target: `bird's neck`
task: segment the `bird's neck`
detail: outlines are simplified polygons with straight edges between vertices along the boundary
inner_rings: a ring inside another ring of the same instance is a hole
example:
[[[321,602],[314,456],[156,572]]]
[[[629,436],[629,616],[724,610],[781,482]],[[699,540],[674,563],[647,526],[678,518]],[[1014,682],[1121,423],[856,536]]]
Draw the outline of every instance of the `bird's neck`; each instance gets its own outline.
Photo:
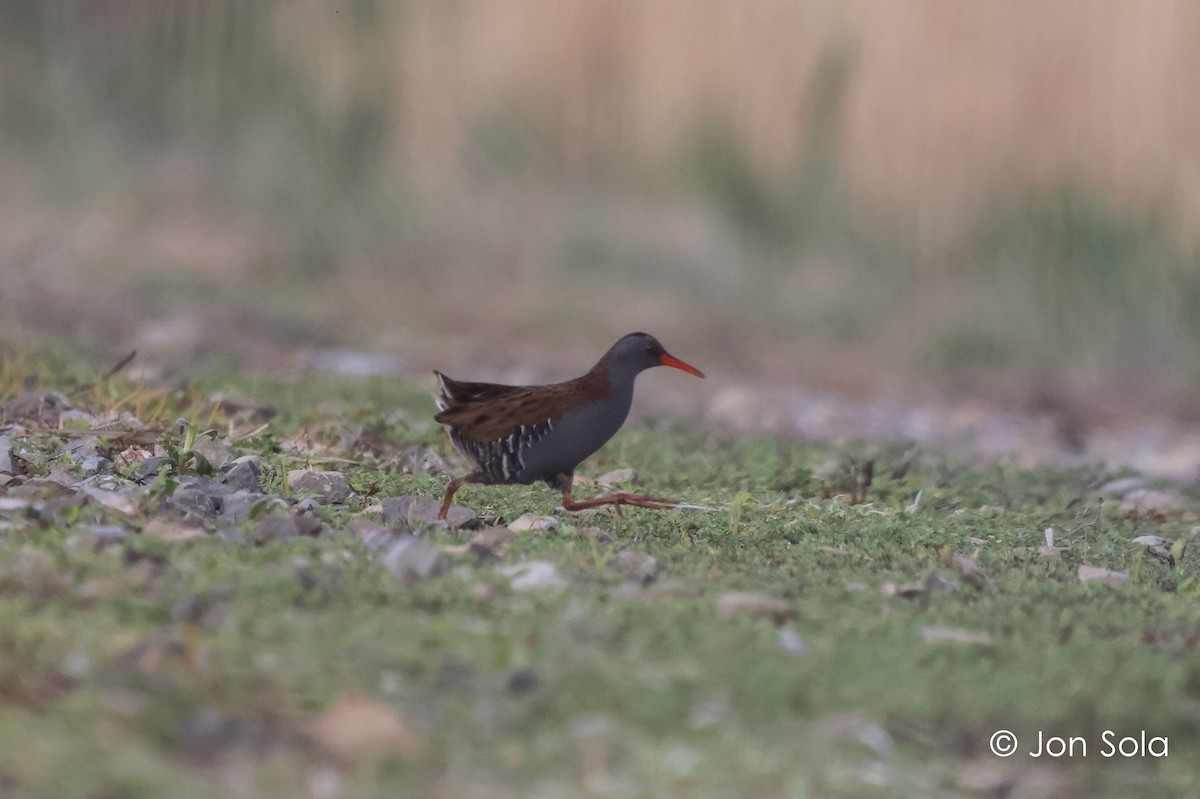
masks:
[[[608,395],[618,402],[628,405],[631,400],[634,388],[634,383],[637,373],[619,368],[617,364],[612,362],[610,354],[606,353],[584,377],[591,390],[598,396]]]

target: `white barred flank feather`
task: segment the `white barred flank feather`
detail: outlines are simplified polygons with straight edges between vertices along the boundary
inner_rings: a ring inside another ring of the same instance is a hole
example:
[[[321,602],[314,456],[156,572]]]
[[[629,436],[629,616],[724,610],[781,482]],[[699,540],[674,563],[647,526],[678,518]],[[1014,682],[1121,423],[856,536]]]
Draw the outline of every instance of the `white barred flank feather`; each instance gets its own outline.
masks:
[[[516,481],[525,467],[524,453],[554,428],[552,422],[548,420],[536,424],[520,426],[508,436],[492,441],[480,441],[471,439],[454,429],[450,430],[451,440],[458,451],[474,463],[477,470],[489,480],[495,482],[505,482]]]

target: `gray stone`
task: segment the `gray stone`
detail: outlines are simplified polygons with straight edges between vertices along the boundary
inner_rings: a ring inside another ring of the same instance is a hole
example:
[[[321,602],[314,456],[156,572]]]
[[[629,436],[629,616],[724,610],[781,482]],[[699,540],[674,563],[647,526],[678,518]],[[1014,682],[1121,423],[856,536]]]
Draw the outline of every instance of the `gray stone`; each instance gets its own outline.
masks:
[[[520,695],[532,692],[540,685],[540,680],[536,672],[531,668],[526,667],[513,670],[506,676],[506,687],[509,692],[516,695]]]
[[[1143,477],[1127,477],[1109,481],[1099,488],[1100,492],[1122,498],[1131,492],[1136,491],[1146,491],[1149,487],[1150,479]]]
[[[194,475],[183,475],[178,478],[178,482],[181,487],[197,490],[208,495],[217,497],[231,494],[235,489],[209,477]]]
[[[759,593],[730,591],[723,593],[716,598],[714,608],[717,616],[724,619],[739,617],[771,619],[778,626],[797,616],[789,602]]]
[[[294,513],[305,513],[312,514],[319,510],[322,505],[320,501],[312,497],[308,497],[295,503],[293,510]]]
[[[20,462],[15,456],[13,447],[9,437],[5,436],[0,436],[0,473],[15,475],[23,473]]]
[[[79,466],[86,474],[94,474],[110,464],[109,450],[101,444],[100,440],[94,436],[87,436],[73,441],[64,447],[64,451],[75,465]]]
[[[133,515],[139,513],[140,507],[141,492],[132,489],[122,490],[108,490],[93,484],[80,484],[79,491],[93,501],[105,508],[126,515]]]
[[[130,477],[141,482],[147,481],[154,475],[158,473],[169,465],[171,461],[168,457],[155,456],[151,456],[143,459],[136,463],[127,473]]]
[[[1080,564],[1077,570],[1077,574],[1079,582],[1087,582],[1096,581],[1112,586],[1120,586],[1129,580],[1128,572],[1110,570],[1102,567]]]
[[[224,485],[234,490],[257,493],[262,491],[260,479],[260,468],[256,460],[248,460],[240,459],[229,466],[225,471],[223,479]]]
[[[350,521],[345,528],[346,533],[359,539],[368,550],[378,550],[394,542],[398,536],[388,528],[366,518],[357,518]]]
[[[205,435],[197,438],[193,449],[205,458],[214,471],[219,471],[231,462],[232,456],[228,446],[222,440]]]
[[[70,409],[70,403],[66,396],[56,391],[41,393],[31,391],[12,400],[4,406],[2,417],[11,420],[33,420],[48,428],[57,428],[62,418],[63,413]]]
[[[469,551],[481,558],[498,558],[503,545],[516,538],[516,534],[510,528],[501,526],[494,526],[482,529],[472,537],[469,543]]]
[[[786,624],[778,628],[778,639],[781,646],[786,652],[795,656],[802,656],[807,650],[807,645],[803,638],[794,630],[790,624]]]
[[[68,409],[63,411],[60,417],[60,425],[66,423],[75,422],[80,424],[71,425],[76,428],[80,427],[94,429],[99,429],[99,421],[96,416],[83,410],[73,409]]]
[[[441,503],[434,498],[411,495],[386,498],[381,504],[384,525],[408,529],[415,525],[439,523],[437,517]],[[463,506],[452,505],[444,522],[450,528],[466,527],[476,520],[475,512]]]
[[[352,491],[347,478],[341,472],[304,469],[289,471],[287,475],[287,484],[292,491],[298,494],[314,494],[320,497],[324,502],[334,504],[344,503],[350,498]]]
[[[263,518],[255,525],[252,535],[253,540],[259,543],[266,543],[291,540],[298,537],[317,537],[322,531],[322,525],[319,520],[310,516],[298,516],[290,515],[273,515]]]
[[[390,546],[380,561],[393,577],[403,582],[412,582],[429,578],[439,573],[442,567],[440,554],[436,548],[422,538],[406,534]]]
[[[111,459],[98,455],[86,457],[78,464],[80,469],[87,475],[99,473],[112,465]]]
[[[532,560],[496,568],[500,574],[509,578],[512,589],[518,592],[527,592],[541,589],[560,590],[566,588],[568,584],[558,573],[554,564],[548,561]]]
[[[125,528],[114,525],[91,525],[86,528],[91,535],[96,547],[99,548],[124,542],[128,538],[129,533]]]
[[[559,519],[553,516],[548,516],[529,513],[525,513],[507,525],[509,529],[514,532],[534,531],[539,532],[544,531],[558,527],[560,523]]]
[[[73,441],[63,447],[62,452],[68,455],[71,462],[83,472],[85,476],[91,476],[105,469],[111,465],[110,452],[96,436],[87,436]]]
[[[250,518],[256,505],[269,499],[268,495],[247,491],[236,491],[223,497],[221,503],[222,518],[231,523],[238,523]],[[277,500],[282,506],[283,500]]]
[[[247,540],[245,533],[240,529],[233,527],[224,527],[218,529],[214,535],[218,538],[236,544],[244,544]]]
[[[30,500],[17,497],[8,497],[0,496],[0,515],[11,516],[25,516],[32,512],[34,503]]]
[[[249,421],[266,421],[276,416],[278,412],[276,408],[268,404],[241,397],[226,395],[222,392],[216,392],[209,395],[209,401],[221,409],[225,414],[245,419]]]
[[[72,473],[71,468],[60,462],[56,462],[52,464],[49,472],[44,479],[48,482],[54,483],[61,486],[73,486],[79,482],[78,478]]]
[[[643,553],[638,553],[624,549],[616,553],[611,564],[620,571],[628,575],[631,579],[644,586],[652,582],[664,568],[654,556]]]
[[[187,514],[208,518],[218,515],[221,511],[221,498],[195,488],[180,487],[173,493],[168,502],[173,507]]]
[[[1129,513],[1135,513],[1145,511],[1157,511],[1176,510],[1183,504],[1180,496],[1172,492],[1152,489],[1133,490],[1125,494],[1120,509]]]

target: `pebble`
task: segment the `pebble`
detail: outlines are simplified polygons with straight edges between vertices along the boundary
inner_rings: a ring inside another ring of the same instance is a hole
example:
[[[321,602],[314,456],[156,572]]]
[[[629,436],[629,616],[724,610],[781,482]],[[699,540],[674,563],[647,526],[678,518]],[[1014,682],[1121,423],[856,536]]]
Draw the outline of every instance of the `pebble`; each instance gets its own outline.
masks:
[[[269,404],[241,397],[227,395],[222,392],[214,392],[208,396],[209,401],[221,409],[224,413],[250,421],[266,421],[276,416],[278,412],[275,407]]]
[[[125,528],[115,525],[91,525],[86,528],[91,535],[97,548],[101,548],[107,546],[124,542],[128,538],[129,533]]]
[[[290,540],[300,537],[315,537],[322,532],[322,525],[319,519],[309,516],[288,515],[270,515],[260,520],[255,526],[252,533],[253,540],[259,543],[265,543]]]
[[[222,508],[221,498],[207,493],[200,489],[180,487],[173,493],[168,501],[171,506],[185,514],[207,518],[214,517],[220,513]]]
[[[260,479],[260,468],[257,458],[251,459],[246,458],[235,461],[224,471],[223,480],[224,485],[234,490],[247,492],[260,493],[262,489]]]
[[[19,461],[15,456],[13,447],[10,438],[6,436],[0,436],[0,473],[14,474],[21,474],[23,470],[21,469]]]
[[[87,475],[97,474],[112,463],[109,454],[109,450],[101,444],[98,438],[94,436],[77,439],[66,446],[63,450],[78,467]]]
[[[235,544],[244,544],[247,540],[245,533],[240,529],[233,527],[222,527],[216,531],[215,536],[220,539]]]
[[[1151,489],[1132,490],[1125,495],[1121,504],[1121,509],[1127,512],[1134,512],[1154,510],[1162,511],[1178,509],[1181,504],[1181,499],[1178,495],[1166,491]]]
[[[784,625],[778,629],[778,639],[781,646],[786,652],[795,656],[802,656],[807,650],[807,645],[803,638],[789,625]]]
[[[1076,571],[1079,582],[1100,582],[1115,587],[1123,584],[1129,580],[1127,572],[1109,570],[1104,568],[1081,564]]]
[[[1122,498],[1133,491],[1145,491],[1149,486],[1149,481],[1143,477],[1127,477],[1110,481],[1104,484],[1099,490],[1103,493]]]
[[[180,486],[190,489],[194,489],[213,496],[222,496],[232,493],[234,489],[220,482],[209,477],[191,474],[179,476],[177,480]]]
[[[354,518],[345,527],[346,533],[361,540],[365,547],[369,550],[378,550],[392,543],[396,538],[395,534],[387,527],[365,518]]]
[[[222,440],[206,435],[198,437],[194,445],[194,450],[206,459],[213,470],[220,470],[227,466],[232,460],[232,455],[227,444]]]
[[[250,518],[252,512],[257,504],[270,499],[268,495],[256,492],[238,490],[221,498],[221,516],[225,521],[235,524]],[[283,498],[276,498],[276,502],[281,505],[285,504]]]
[[[788,602],[761,593],[735,592],[724,592],[715,599],[714,608],[718,618],[729,619],[737,617],[766,618],[779,625],[795,617],[796,613]]]
[[[520,695],[528,693],[536,689],[540,685],[540,680],[536,672],[531,668],[518,668],[508,673],[506,680],[506,687],[509,693],[516,695]]]
[[[992,646],[993,642],[992,636],[986,632],[954,627],[928,625],[920,627],[920,636],[922,641],[926,643],[946,643],[964,645]]]
[[[9,515],[24,515],[29,512],[32,504],[31,501],[17,497],[0,497],[0,514]]]
[[[287,475],[287,484],[292,491],[298,494],[315,494],[327,503],[334,504],[343,504],[350,498],[352,491],[348,481],[344,474],[339,472],[307,469],[290,470]]]
[[[432,544],[421,538],[411,535],[404,535],[395,543],[391,545],[381,559],[383,565],[393,577],[402,582],[413,582],[429,578],[440,573],[442,566],[440,553]]]
[[[508,529],[514,532],[535,531],[541,531],[555,528],[559,526],[560,522],[556,517],[526,513],[516,519],[508,525]]]
[[[494,526],[482,529],[472,537],[469,543],[469,550],[474,554],[482,558],[498,558],[504,544],[514,539],[516,535],[509,527]]]
[[[497,568],[498,573],[509,578],[512,589],[517,592],[527,592],[542,589],[560,590],[566,588],[569,584],[557,572],[555,565],[549,561],[533,560],[505,566],[501,566]]]
[[[47,392],[29,392],[21,395],[4,405],[2,417],[11,420],[30,420],[39,422],[43,426],[49,428],[57,428],[63,414],[70,409],[70,402],[64,394],[56,391]]]
[[[142,528],[143,535],[156,537],[171,543],[180,543],[198,539],[207,538],[209,534],[200,523],[193,523],[183,524],[166,521],[158,518],[151,518]]]
[[[437,517],[441,503],[434,498],[410,495],[386,498],[381,504],[384,525],[401,529],[408,529],[415,525],[440,523]],[[465,506],[453,505],[449,509],[445,523],[451,529],[471,526],[477,519],[475,512]]]
[[[91,484],[84,484],[79,486],[79,491],[93,501],[105,508],[126,515],[132,515],[138,513],[140,509],[140,500],[135,491],[131,489],[121,490],[107,490]]]
[[[49,482],[57,484],[61,486],[74,486],[78,481],[78,479],[65,464],[56,461],[51,467],[49,472],[44,479]]]
[[[612,565],[638,583],[643,586],[650,584],[663,569],[662,565],[654,556],[643,553],[637,553],[623,548],[613,556]]]

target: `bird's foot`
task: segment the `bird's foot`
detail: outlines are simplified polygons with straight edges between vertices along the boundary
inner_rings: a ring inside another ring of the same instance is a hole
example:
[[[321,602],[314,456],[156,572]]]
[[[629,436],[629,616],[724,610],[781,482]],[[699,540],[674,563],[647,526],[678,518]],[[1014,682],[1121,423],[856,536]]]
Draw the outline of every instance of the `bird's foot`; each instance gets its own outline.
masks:
[[[614,505],[618,515],[621,515],[621,508],[626,505],[651,509],[695,509],[712,511],[716,509],[691,504],[678,500],[643,494],[619,493],[602,496],[586,500],[575,500],[569,492],[563,491],[563,508],[568,511],[579,511],[606,505]]]

